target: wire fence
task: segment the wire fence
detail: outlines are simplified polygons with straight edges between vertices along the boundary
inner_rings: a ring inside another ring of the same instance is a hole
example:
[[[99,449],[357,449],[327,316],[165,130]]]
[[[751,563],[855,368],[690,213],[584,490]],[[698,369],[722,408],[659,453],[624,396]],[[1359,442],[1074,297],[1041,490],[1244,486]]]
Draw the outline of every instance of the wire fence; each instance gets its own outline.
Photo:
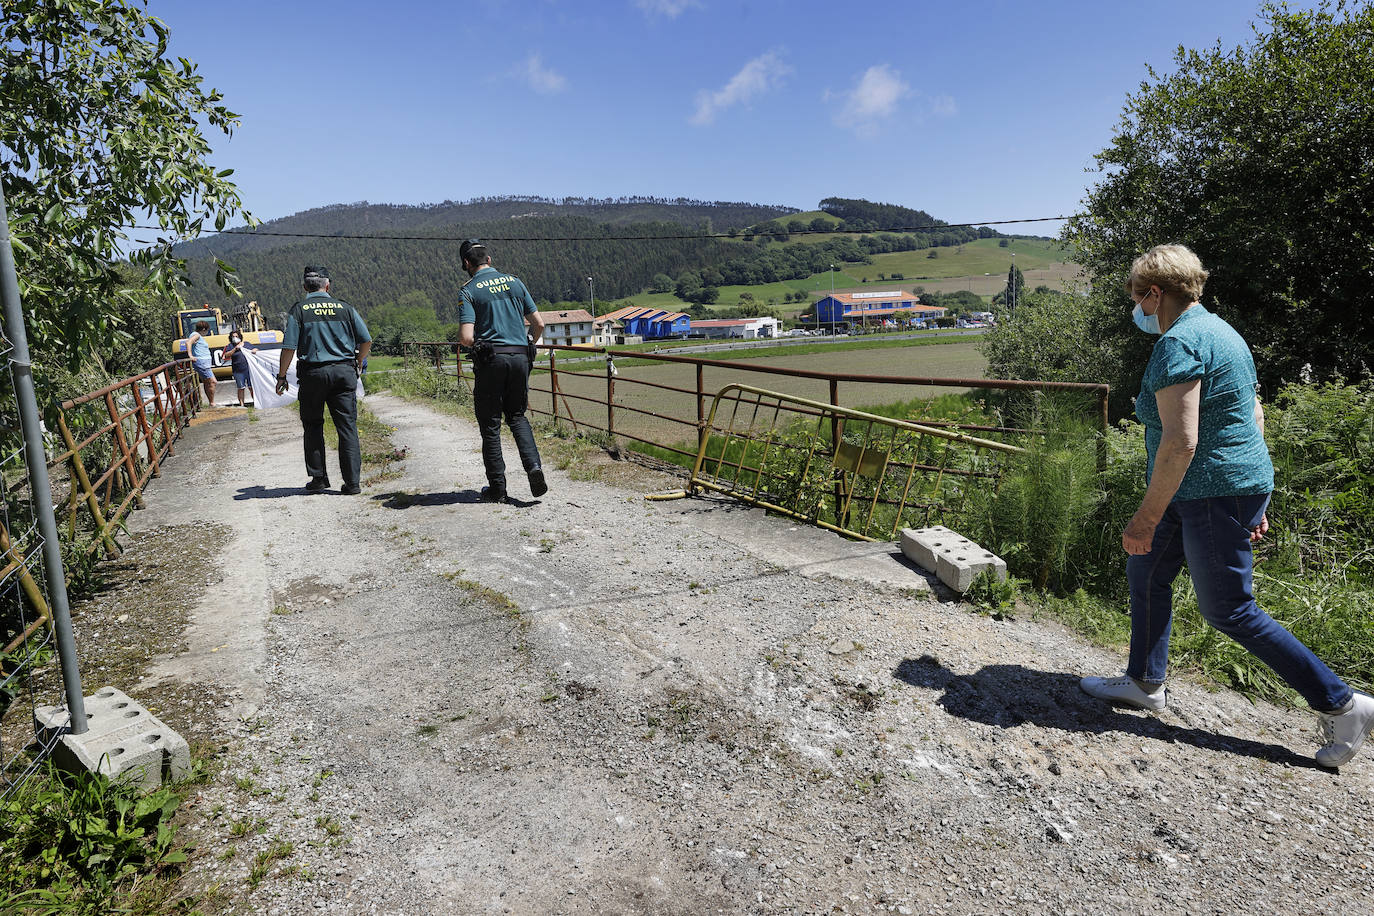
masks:
[[[36,499],[48,499],[62,523],[60,534],[63,564],[71,578],[98,561],[97,551],[110,558],[120,553],[116,536],[127,513],[143,503],[143,490],[171,454],[180,432],[200,408],[200,388],[185,362],[172,362],[62,403],[50,416],[57,430],[44,430],[52,493],[33,495],[22,433],[19,423],[8,340],[2,357],[8,367],[0,394],[0,526],[0,740],[0,803],[7,799],[51,753],[63,732],[35,729],[34,710],[41,705],[65,706],[54,635],[52,607],[43,566],[44,541],[36,520]]]
[[[44,542],[37,525],[28,483],[29,475],[10,361],[12,346],[7,338],[0,337],[0,357],[8,368],[0,380],[3,399],[0,403],[0,514],[0,545],[4,567],[0,568],[0,686],[0,802],[4,802],[17,787],[43,763],[60,737],[56,734],[41,742],[33,728],[33,711],[37,706],[62,702],[61,680],[47,676],[56,665],[55,638],[42,559]]]

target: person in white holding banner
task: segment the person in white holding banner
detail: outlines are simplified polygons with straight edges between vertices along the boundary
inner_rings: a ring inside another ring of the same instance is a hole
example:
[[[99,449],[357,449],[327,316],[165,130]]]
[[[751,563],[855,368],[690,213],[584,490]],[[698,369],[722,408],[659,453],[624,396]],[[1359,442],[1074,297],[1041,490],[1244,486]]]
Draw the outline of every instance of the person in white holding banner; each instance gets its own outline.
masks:
[[[360,493],[361,452],[358,440],[356,392],[362,359],[366,359],[371,349],[371,336],[362,318],[351,305],[331,295],[328,273],[324,267],[306,266],[304,273],[304,297],[293,305],[288,313],[274,391],[279,396],[288,390],[288,373],[299,350],[296,368],[306,467],[310,479],[304,489],[313,494],[329,489],[323,430],[323,412],[327,405],[338,436],[339,464],[343,482],[340,492],[346,496]]]

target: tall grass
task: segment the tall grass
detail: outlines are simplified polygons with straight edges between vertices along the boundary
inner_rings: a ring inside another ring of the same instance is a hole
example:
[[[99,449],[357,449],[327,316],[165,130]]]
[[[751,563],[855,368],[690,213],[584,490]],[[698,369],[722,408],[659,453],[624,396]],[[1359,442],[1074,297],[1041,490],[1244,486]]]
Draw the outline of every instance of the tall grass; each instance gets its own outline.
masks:
[[[431,365],[412,362],[402,369],[390,372],[388,384],[392,392],[402,397],[430,399],[453,404],[470,405],[471,394],[456,376],[436,369]]]

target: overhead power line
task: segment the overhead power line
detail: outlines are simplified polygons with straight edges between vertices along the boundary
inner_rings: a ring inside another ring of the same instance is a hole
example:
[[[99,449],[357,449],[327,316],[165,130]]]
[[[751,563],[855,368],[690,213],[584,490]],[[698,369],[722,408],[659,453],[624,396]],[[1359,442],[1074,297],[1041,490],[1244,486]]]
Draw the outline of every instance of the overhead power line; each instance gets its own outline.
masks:
[[[1073,216],[1026,218],[882,229],[832,229],[778,230],[790,235],[835,234],[868,235],[877,233],[934,232],[950,229],[1068,220]],[[642,236],[584,236],[562,237],[527,236],[483,236],[482,241],[499,242],[582,242],[677,240],[738,238],[750,230],[740,230],[734,233],[700,233]],[[470,237],[371,235],[291,232],[234,229],[236,230],[203,230],[201,234],[327,239],[394,241],[451,242],[465,241]],[[130,225],[123,228],[162,231],[161,227]],[[752,233],[757,236],[772,235],[772,231],[756,231]]]

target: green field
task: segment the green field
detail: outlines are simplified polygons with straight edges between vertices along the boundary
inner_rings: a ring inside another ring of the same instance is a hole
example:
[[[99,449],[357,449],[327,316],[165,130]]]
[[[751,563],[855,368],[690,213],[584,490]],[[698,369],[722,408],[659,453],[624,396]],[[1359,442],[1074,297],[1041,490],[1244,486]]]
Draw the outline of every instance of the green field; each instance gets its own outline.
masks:
[[[909,290],[918,285],[931,292],[950,292],[966,288],[986,298],[1003,290],[1014,252],[1017,266],[1023,271],[1028,289],[1042,284],[1060,290],[1080,273],[1078,265],[1065,261],[1066,252],[1056,241],[1009,238],[1007,248],[1000,247],[998,239],[979,239],[961,246],[875,255],[871,265],[853,264],[837,265],[832,282],[836,292],[859,290],[876,284]],[[832,277],[828,270],[806,278],[752,286],[723,286],[715,310],[740,306],[742,292],[752,295],[755,302],[772,305],[787,317],[809,310],[808,303],[783,304],[783,294],[799,290],[818,298],[830,292]],[[680,311],[688,305],[671,293],[645,293],[614,302],[615,306],[649,307]],[[789,244],[806,244],[838,236],[830,234],[799,236]],[[879,280],[879,273],[889,278],[898,273],[903,274],[903,280]],[[934,259],[927,256],[930,250],[939,253]],[[814,218],[807,214],[796,218]]]
[[[728,384],[740,383],[824,402],[829,400],[828,382],[753,371],[763,366],[850,374],[962,379],[983,378],[987,364],[974,339],[960,339],[935,345],[870,347],[842,346],[738,360],[738,368],[706,367],[703,371],[703,387],[708,396],[704,408],[709,410],[710,396]],[[617,408],[615,424],[618,431],[627,432],[661,443],[694,442],[697,405],[695,365],[668,363],[645,365],[638,361],[619,370],[615,391],[615,405],[675,418],[680,422]],[[569,408],[578,422],[605,426],[607,384],[604,371],[590,367],[583,376],[560,370],[557,383],[562,394],[598,399],[601,404],[571,398],[559,400],[559,415],[566,419]],[[838,385],[839,404],[851,407],[902,402],[967,389],[844,381]],[[531,381],[531,407],[541,411],[550,411],[549,376],[541,372]],[[636,384],[638,380],[685,389],[689,394]],[[711,359],[729,359],[729,354],[709,353]]]

